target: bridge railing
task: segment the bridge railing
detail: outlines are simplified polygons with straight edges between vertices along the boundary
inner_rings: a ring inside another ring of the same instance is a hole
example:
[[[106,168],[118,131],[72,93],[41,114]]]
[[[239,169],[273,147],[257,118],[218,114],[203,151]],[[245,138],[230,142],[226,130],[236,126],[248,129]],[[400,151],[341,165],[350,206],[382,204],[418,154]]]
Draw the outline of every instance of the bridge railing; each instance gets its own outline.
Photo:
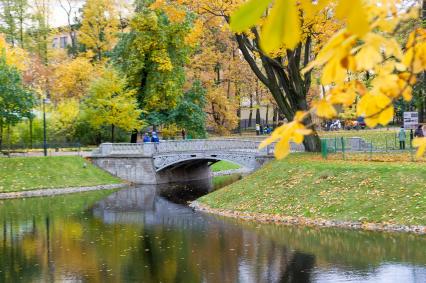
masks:
[[[93,155],[100,155],[104,156],[113,155],[131,155],[133,154],[150,156],[154,154],[162,153],[175,152],[198,151],[218,151],[222,150],[231,151],[237,151],[264,154],[273,154],[273,145],[267,147],[261,150],[258,149],[261,141],[228,139],[223,139],[221,140],[189,140],[167,141],[162,141],[159,143],[146,143],[142,144],[136,143],[104,143],[100,145],[99,149],[93,152]]]

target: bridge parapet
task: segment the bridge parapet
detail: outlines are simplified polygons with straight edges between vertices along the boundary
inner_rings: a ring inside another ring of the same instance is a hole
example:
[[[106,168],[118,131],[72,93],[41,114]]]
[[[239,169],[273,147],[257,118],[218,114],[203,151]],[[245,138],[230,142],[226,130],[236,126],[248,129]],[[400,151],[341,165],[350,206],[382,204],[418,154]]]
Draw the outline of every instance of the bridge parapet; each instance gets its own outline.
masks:
[[[142,144],[134,143],[102,143],[99,148],[93,152],[94,156],[132,155],[152,156],[157,154],[179,152],[202,151],[238,151],[262,155],[271,155],[273,152],[273,146],[270,146],[261,150],[259,150],[260,141],[228,139],[223,139],[219,140],[184,140],[162,141],[159,143],[146,143]]]

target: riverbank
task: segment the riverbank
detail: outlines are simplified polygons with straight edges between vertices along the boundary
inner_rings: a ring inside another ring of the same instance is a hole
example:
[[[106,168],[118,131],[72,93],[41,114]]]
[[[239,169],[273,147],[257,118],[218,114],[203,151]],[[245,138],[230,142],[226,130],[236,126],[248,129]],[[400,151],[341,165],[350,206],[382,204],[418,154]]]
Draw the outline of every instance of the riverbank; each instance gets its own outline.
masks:
[[[231,185],[200,198],[194,205],[197,209],[223,215],[268,222],[272,221],[293,224],[389,231],[407,231],[419,233],[426,233],[426,168],[422,163],[401,162],[397,163],[383,162],[366,162],[326,161],[309,154],[295,154],[284,160],[271,162],[258,171]]]
[[[70,189],[91,187],[122,184],[123,182],[119,179],[96,167],[82,157],[74,156],[58,156],[58,157],[4,158],[0,158],[0,194],[7,193],[18,193],[28,191],[52,189]]]

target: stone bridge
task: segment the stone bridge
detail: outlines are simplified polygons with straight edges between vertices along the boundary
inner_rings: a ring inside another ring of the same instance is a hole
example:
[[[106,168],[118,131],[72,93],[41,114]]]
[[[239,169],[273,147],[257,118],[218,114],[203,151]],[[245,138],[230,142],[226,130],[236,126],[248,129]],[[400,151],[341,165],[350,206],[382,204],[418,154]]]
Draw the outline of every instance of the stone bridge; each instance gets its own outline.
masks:
[[[157,184],[184,181],[189,181],[209,178],[211,174],[209,166],[217,161],[224,160],[238,164],[251,170],[255,170],[273,158],[273,146],[260,150],[258,148],[261,141],[231,139],[214,139],[210,140],[194,140],[162,141],[158,143],[130,144],[132,143],[107,143],[101,144],[99,148],[92,153],[92,159],[94,164],[116,176],[133,183],[142,184]]]

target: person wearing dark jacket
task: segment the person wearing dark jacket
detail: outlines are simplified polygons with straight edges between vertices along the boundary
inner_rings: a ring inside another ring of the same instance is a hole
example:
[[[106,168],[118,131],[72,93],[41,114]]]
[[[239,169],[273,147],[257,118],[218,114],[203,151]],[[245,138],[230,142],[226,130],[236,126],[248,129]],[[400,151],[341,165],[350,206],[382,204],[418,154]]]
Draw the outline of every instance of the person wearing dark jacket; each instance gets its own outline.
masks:
[[[418,125],[418,126],[414,133],[414,137],[424,137],[424,134],[422,129],[422,125]]]

